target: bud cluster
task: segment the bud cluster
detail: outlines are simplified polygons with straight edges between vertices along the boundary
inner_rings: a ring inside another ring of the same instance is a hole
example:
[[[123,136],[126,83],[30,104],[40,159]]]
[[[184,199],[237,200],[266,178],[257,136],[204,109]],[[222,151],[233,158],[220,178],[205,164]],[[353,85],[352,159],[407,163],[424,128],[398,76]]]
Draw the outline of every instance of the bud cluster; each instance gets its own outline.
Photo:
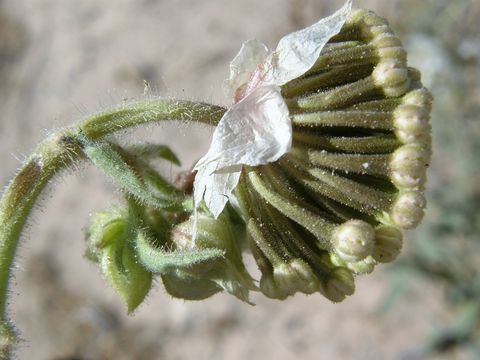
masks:
[[[431,149],[429,116],[432,98],[429,92],[421,85],[419,72],[407,65],[406,51],[385,20],[369,11],[357,10],[352,13],[340,32],[327,43],[316,63],[307,73],[283,86],[282,93],[289,108],[293,127],[293,143],[291,151],[274,164],[245,168],[236,193],[244,217],[248,222],[247,233],[252,252],[262,273],[260,289],[268,297],[282,299],[297,292],[308,294],[319,292],[332,301],[338,302],[354,292],[354,275],[371,273],[377,264],[393,261],[401,251],[403,239],[401,229],[415,228],[422,219],[425,206],[424,188]]]
[[[307,294],[320,293],[333,302],[340,302],[355,291],[354,275],[370,274],[376,265],[393,261],[401,251],[403,239],[401,229],[415,228],[422,219],[425,206],[424,188],[431,149],[429,116],[432,99],[430,93],[421,85],[419,72],[407,66],[406,52],[386,21],[371,12],[358,10],[353,12],[339,33],[330,39],[312,68],[304,74],[281,87],[281,94],[287,105],[293,131],[292,149],[276,162],[257,166],[243,166],[234,201],[215,219],[205,207],[192,208],[190,186],[196,174],[189,174],[179,189],[161,177],[150,164],[150,158],[156,157],[178,164],[178,160],[168,148],[149,144],[127,148],[108,142],[83,142],[84,153],[120,186],[127,195],[126,209],[93,215],[88,234],[88,257],[99,264],[107,280],[133,310],[147,295],[154,275],[160,276],[167,292],[173,297],[199,301],[223,290],[244,301],[249,301],[249,291],[260,291],[269,298],[284,299],[298,292]],[[247,271],[241,258],[245,239],[262,274],[257,287]]]

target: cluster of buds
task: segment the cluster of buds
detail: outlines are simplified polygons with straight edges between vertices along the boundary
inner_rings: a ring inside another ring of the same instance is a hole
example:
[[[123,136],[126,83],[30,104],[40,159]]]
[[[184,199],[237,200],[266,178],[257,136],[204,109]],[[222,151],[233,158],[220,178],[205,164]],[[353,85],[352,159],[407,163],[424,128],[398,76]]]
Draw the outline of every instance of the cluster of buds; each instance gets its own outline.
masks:
[[[336,303],[354,292],[354,275],[370,273],[377,264],[393,261],[402,249],[402,229],[412,229],[422,220],[425,204],[424,187],[431,149],[429,116],[432,99],[429,91],[422,86],[419,72],[407,66],[407,55],[400,42],[384,19],[369,11],[357,10],[351,13],[340,32],[329,40],[313,67],[303,75],[283,85],[281,91],[289,110],[293,128],[293,142],[291,150],[276,162],[261,166],[244,168],[236,194],[247,223],[247,231],[250,247],[262,274],[260,289],[268,297],[282,299],[297,292],[310,293],[319,292]]]
[[[269,73],[261,73],[282,53],[275,53],[254,69],[250,80],[238,86],[233,108],[225,113],[226,122],[217,127],[220,140],[197,166],[198,174],[186,177],[181,189],[175,188],[153,171],[148,162],[149,157],[156,156],[178,164],[178,159],[165,147],[147,146],[124,149],[106,142],[97,144],[86,141],[83,145],[84,153],[108,174],[128,193],[126,210],[94,215],[88,234],[89,258],[98,263],[109,282],[133,310],[149,292],[153,275],[160,275],[168,293],[175,297],[192,300],[203,299],[223,290],[244,301],[249,301],[249,291],[260,291],[269,298],[284,299],[298,292],[307,294],[320,293],[333,302],[340,302],[355,291],[354,276],[371,273],[377,264],[394,261],[402,247],[402,230],[414,228],[422,218],[425,206],[424,187],[431,149],[429,117],[432,97],[421,84],[419,71],[407,66],[406,52],[386,21],[369,11],[357,10],[344,17],[341,28],[326,43],[315,62],[306,72],[278,86],[284,74],[278,75],[274,82],[263,87],[258,85]],[[258,286],[247,272],[242,259],[242,252],[248,246],[262,274]],[[260,155],[249,150],[252,134],[274,145],[270,131],[284,141],[275,150],[260,148]],[[246,130],[237,123],[245,118],[250,121],[245,143],[239,143],[230,129]],[[281,117],[282,127],[269,124],[260,130],[272,115]],[[238,156],[241,164],[229,163],[229,156]],[[234,200],[228,203],[229,193],[217,193],[234,190]],[[190,192],[194,180],[198,197]],[[230,142],[234,143],[233,150],[222,148]],[[291,139],[282,135],[291,128]],[[258,162],[261,156],[269,158],[267,162]],[[224,169],[215,168],[223,160]],[[244,153],[234,152],[239,146]]]

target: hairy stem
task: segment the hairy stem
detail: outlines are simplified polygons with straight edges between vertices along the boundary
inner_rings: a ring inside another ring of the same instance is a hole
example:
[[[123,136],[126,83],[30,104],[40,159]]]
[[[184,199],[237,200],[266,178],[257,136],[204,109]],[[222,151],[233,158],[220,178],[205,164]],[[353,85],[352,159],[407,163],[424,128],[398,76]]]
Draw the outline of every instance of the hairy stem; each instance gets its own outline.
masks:
[[[28,218],[41,192],[53,177],[76,162],[84,158],[80,137],[95,140],[115,132],[149,122],[168,120],[193,121],[216,125],[225,111],[222,107],[201,103],[171,99],[161,99],[134,103],[92,116],[69,128],[60,130],[38,145],[34,152],[26,161],[4,191],[0,201],[0,327],[5,331],[0,331],[0,358],[7,358],[12,350],[14,339],[10,331],[5,329],[11,329],[7,316],[7,299],[10,274],[20,236]]]

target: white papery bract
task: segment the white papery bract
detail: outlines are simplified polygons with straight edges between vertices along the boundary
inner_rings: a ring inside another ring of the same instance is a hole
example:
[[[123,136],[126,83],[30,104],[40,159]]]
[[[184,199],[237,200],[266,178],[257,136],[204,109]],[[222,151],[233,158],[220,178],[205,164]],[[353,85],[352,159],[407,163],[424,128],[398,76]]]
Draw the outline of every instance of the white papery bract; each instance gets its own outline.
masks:
[[[292,33],[287,35],[280,40],[275,51],[270,54],[266,61],[265,70],[266,68],[265,82],[275,84],[280,86],[302,75],[306,72],[314,65],[320,54],[323,48],[330,38],[339,33],[347,18],[351,11],[352,1],[350,0],[345,2],[344,6],[330,16],[321,20],[307,28]]]
[[[292,139],[292,129],[287,105],[281,95],[280,86],[304,74],[314,65],[324,46],[332,36],[338,34],[351,11],[352,1],[348,0],[336,13],[306,28],[287,35],[281,39],[275,51],[270,52],[266,46],[257,40],[251,40],[244,43],[239,52],[230,65],[230,78],[226,81],[228,93],[234,98],[234,105],[225,113],[215,130],[211,145],[206,155],[201,158],[194,168],[197,172],[194,184],[194,195],[195,209],[204,198],[207,207],[216,218],[220,214],[239,181],[242,165],[257,166],[275,161],[290,150]]]
[[[207,206],[214,216],[218,217],[228,200],[228,197],[237,185],[241,171],[241,165],[256,166],[277,160],[290,149],[292,138],[292,128],[287,107],[277,86],[269,85],[256,88],[251,94],[232,106],[226,113],[223,119],[227,119],[221,126],[217,126],[213,135],[212,145],[206,155],[196,164],[195,168],[198,172],[195,179],[195,187],[194,200],[197,205],[203,198]]]

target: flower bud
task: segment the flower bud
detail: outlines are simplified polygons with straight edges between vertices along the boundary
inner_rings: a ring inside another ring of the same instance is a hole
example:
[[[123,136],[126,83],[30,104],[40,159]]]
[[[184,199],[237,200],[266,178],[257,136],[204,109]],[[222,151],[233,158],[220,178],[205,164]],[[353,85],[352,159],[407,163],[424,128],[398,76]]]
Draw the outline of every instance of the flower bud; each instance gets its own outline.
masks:
[[[377,261],[383,263],[387,263],[393,261],[398,256],[400,252],[402,247],[403,237],[402,232],[398,229],[394,227],[390,226],[381,226],[375,229],[375,245],[373,251],[372,257]]]
[[[366,39],[366,40],[374,38],[378,35],[386,33],[392,33],[392,30],[390,28],[386,19],[380,17],[371,11],[362,9],[353,10],[346,24],[351,24],[355,23],[360,29],[362,38]]]
[[[217,286],[244,301],[248,302],[248,291],[256,288],[244,265],[238,240],[229,218],[226,214],[221,214],[218,219],[202,214],[198,214],[197,223],[197,235],[194,242],[192,236],[193,218],[175,226],[171,232],[171,240],[177,250],[183,251],[207,249],[216,249],[224,251],[226,257],[214,259],[210,261],[193,264],[187,269],[183,269],[180,275],[166,277],[168,282],[166,288],[172,296],[183,293],[191,297],[205,298],[210,293],[214,294]],[[189,291],[187,286],[194,286],[193,290]],[[201,290],[204,285],[206,290]],[[178,280],[178,284],[174,283]]]
[[[408,144],[400,147],[392,154],[392,158],[390,163],[391,171],[391,177],[394,184],[399,187],[413,188],[418,187],[424,184],[426,180],[426,169],[429,159],[429,154],[427,150],[418,144]]]
[[[376,33],[370,43],[372,45],[376,48],[378,57],[380,58],[380,62],[391,61],[398,62],[399,64],[403,64],[407,62],[407,53],[403,47],[401,42],[399,38],[389,31],[385,32]]]
[[[365,9],[353,9],[349,15],[345,23],[346,26],[351,26],[351,25],[359,23],[370,11],[369,11]]]
[[[370,43],[371,44],[378,48],[400,47],[402,47],[402,43],[398,37],[390,33],[381,33],[376,36]]]
[[[400,194],[394,204],[391,211],[391,218],[394,224],[404,229],[411,229],[416,227],[420,222],[424,216],[425,198],[422,192],[416,191],[407,191]]]
[[[417,84],[421,82],[421,72],[417,69],[409,66],[408,68],[409,74],[411,81],[414,86],[419,85]]]
[[[420,143],[425,143],[424,139],[430,136],[431,127],[428,121],[429,117],[428,111],[424,108],[413,105],[400,105],[394,112],[394,119],[395,133],[402,143],[411,143],[415,142]]]
[[[373,257],[369,255],[364,259],[360,261],[353,263],[347,263],[346,267],[351,270],[354,274],[361,275],[370,274],[374,270],[376,263],[377,263]]]
[[[302,292],[306,294],[311,294],[318,291],[319,287],[318,280],[309,265],[300,259],[296,258],[289,262],[290,270],[292,274],[292,281],[297,287],[298,291]],[[274,274],[275,276],[275,269]]]
[[[366,38],[374,38],[377,36],[384,34],[393,34],[393,32],[389,25],[375,25],[377,26],[373,26],[366,28],[362,29],[363,33]]]
[[[217,219],[202,213],[197,215],[197,233],[194,241],[192,235],[194,218],[193,217],[173,227],[170,233],[170,238],[176,250],[209,249],[216,249],[221,250],[225,253],[225,257],[234,265],[238,267],[239,271],[243,271],[244,269],[238,237],[228,216],[224,214]],[[218,259],[210,263],[203,263],[190,267],[192,274],[199,276],[224,262],[224,259]]]
[[[432,108],[432,104],[433,98],[430,92],[425,88],[422,88],[413,90],[406,94],[403,98],[403,103],[407,105],[414,105],[423,108],[428,112],[430,112]]]
[[[403,63],[406,63],[407,59],[407,54],[405,50],[401,47],[382,47],[378,49],[377,50],[378,56],[383,60],[391,60]],[[409,79],[408,84],[410,84],[411,80],[412,79]],[[409,89],[405,89],[404,92],[405,92]]]
[[[184,272],[178,270],[173,273],[165,274],[162,275],[162,281],[166,291],[173,297],[188,300],[202,300],[208,298],[221,291],[222,291],[222,288],[214,282],[208,279],[202,279],[190,276]]]
[[[282,263],[274,266],[273,273],[273,277],[268,275],[262,277],[260,285],[263,293],[272,298],[283,299],[296,293],[297,292],[301,292],[307,294],[311,294],[319,290],[319,286],[318,279],[310,268],[310,266],[300,259],[297,258],[287,263]]]
[[[402,62],[393,60],[384,60],[379,62],[373,71],[372,75],[375,85],[381,87],[386,97],[395,97],[403,95],[408,89],[410,82],[407,69]]]
[[[338,267],[345,267],[347,263],[341,257],[335,253],[329,253],[329,260],[333,266]]]
[[[339,256],[339,257],[347,262],[356,262],[361,260],[370,255],[374,244],[374,239],[375,235],[374,230],[371,225],[361,220],[349,220],[341,225],[334,231],[333,238],[333,244],[335,251]]]
[[[326,279],[321,282],[320,290],[323,295],[327,298],[333,302],[340,302],[344,300],[346,296],[353,295],[355,288],[354,279],[351,271],[344,267],[340,267],[333,270]]]
[[[367,11],[363,17],[363,22],[368,26],[372,26],[389,25],[387,20],[386,19],[379,16],[373,12],[371,11]]]
[[[369,44],[375,47],[378,56],[381,62],[389,60],[395,61],[401,63],[406,63],[407,59],[407,54],[403,47],[401,42],[397,36],[390,32],[382,32],[375,35]]]

